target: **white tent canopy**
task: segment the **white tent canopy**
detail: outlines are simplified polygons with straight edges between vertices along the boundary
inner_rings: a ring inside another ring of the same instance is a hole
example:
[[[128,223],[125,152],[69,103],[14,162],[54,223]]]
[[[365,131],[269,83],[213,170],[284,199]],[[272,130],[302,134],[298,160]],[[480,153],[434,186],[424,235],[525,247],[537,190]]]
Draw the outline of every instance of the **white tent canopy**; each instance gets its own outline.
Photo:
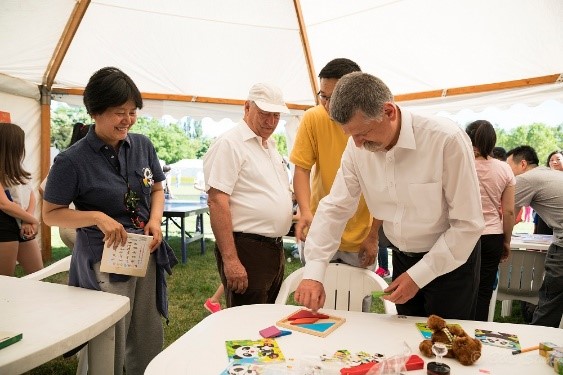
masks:
[[[242,115],[241,104],[253,82],[268,81],[280,86],[295,115],[308,106],[314,105],[318,71],[334,57],[347,57],[359,63],[363,70],[383,78],[402,104],[423,112],[456,111],[465,108],[482,109],[488,106],[506,107],[518,103],[536,105],[547,99],[563,100],[563,2],[559,0],[291,0],[0,0],[0,111],[10,112],[12,120],[26,129],[27,166],[32,171],[35,183],[48,169],[49,136],[48,127],[50,95],[55,94],[56,100],[78,103],[83,89],[92,73],[103,66],[117,66],[130,75],[148,99],[143,113],[157,117],[164,115],[239,119]]]
[[[359,63],[363,70],[381,77],[397,95],[518,80],[563,73],[563,3],[559,0],[359,0],[351,1],[329,0],[216,0],[207,1],[185,0],[85,0],[15,1],[0,1],[0,43],[2,47],[0,73],[36,84],[43,84],[76,3],[88,4],[74,36],[66,35],[70,45],[54,77],[53,88],[83,88],[92,73],[103,66],[118,66],[131,76],[143,92],[148,93],[243,100],[252,84],[259,81],[271,81],[281,86],[289,103],[314,105],[315,99],[308,68],[315,78],[322,66],[335,57],[348,57]],[[296,9],[301,9],[311,60],[308,65],[300,34],[299,20]],[[561,95],[561,85],[555,85],[560,90],[549,90],[546,96]],[[544,93],[536,91],[519,100],[537,97]],[[215,117],[216,108],[209,108],[207,116]]]

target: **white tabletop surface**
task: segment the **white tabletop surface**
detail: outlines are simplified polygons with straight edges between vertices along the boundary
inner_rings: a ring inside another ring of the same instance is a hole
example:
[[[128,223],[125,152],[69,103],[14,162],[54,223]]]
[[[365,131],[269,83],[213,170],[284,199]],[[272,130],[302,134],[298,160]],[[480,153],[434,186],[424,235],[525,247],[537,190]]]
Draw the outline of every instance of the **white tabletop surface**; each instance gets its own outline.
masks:
[[[122,296],[59,284],[12,277],[0,276],[0,331],[13,331],[23,333],[22,340],[0,350],[0,374],[5,375],[23,373],[48,361],[107,331],[129,311],[129,299]]]
[[[225,340],[260,339],[258,331],[272,325],[302,307],[287,305],[251,305],[227,309],[208,316],[155,357],[146,370],[145,375],[180,374],[216,375],[221,373],[228,365]],[[412,349],[412,354],[419,354],[426,362],[434,360],[423,357],[418,350],[418,345],[424,339],[414,324],[427,320],[422,318],[380,314],[329,310],[324,308],[321,312],[346,318],[346,322],[341,326],[324,338],[294,331],[291,335],[277,338],[277,342],[286,358],[300,359],[317,358],[323,354],[333,355],[338,349],[346,349],[353,353],[364,351],[371,353],[381,353],[388,356],[402,353],[405,341]],[[545,358],[540,356],[537,351],[513,355],[509,349],[483,345],[482,356],[473,366],[463,366],[452,359],[444,359],[455,375],[470,374],[484,374],[483,369],[489,374],[553,374],[553,369],[545,363]],[[500,323],[449,320],[448,323],[458,322],[473,337],[476,328],[485,329],[518,335],[522,348],[533,346],[545,341],[563,344],[563,330],[554,328]],[[413,375],[426,374],[426,369],[407,372]],[[322,375],[335,373],[324,371]]]

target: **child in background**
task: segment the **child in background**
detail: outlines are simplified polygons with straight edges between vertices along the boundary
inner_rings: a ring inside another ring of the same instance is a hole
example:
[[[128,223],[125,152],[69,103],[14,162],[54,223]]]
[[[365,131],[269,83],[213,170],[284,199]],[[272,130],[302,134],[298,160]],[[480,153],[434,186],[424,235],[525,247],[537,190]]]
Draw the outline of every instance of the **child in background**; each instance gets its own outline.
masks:
[[[24,170],[22,164],[25,154],[25,134],[19,126],[9,123],[0,123],[0,275],[14,276],[16,262],[20,263],[26,273],[31,273],[43,268],[40,249],[35,237],[37,233],[39,221],[32,215],[35,209],[35,197],[26,184],[30,178],[30,174]],[[27,211],[12,200],[17,200],[27,207]],[[17,219],[22,220],[20,224]]]

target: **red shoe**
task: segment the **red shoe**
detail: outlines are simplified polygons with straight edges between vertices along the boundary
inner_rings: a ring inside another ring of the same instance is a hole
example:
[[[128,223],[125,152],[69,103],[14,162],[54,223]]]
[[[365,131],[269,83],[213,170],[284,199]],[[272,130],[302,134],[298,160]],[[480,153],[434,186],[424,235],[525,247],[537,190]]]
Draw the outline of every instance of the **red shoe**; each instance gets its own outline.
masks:
[[[221,310],[221,306],[220,303],[215,303],[211,301],[212,300],[208,298],[204,304],[203,307],[211,313],[215,313]]]

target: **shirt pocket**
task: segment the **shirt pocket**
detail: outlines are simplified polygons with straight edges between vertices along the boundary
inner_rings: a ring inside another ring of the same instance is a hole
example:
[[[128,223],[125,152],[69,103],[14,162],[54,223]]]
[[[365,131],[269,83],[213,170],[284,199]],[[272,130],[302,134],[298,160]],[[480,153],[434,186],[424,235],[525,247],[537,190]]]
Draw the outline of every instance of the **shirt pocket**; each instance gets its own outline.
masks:
[[[424,221],[431,221],[433,222],[439,219],[443,211],[442,202],[442,187],[441,183],[434,182],[432,183],[413,183],[408,185],[409,196],[410,196],[412,206],[416,212],[417,216]]]

